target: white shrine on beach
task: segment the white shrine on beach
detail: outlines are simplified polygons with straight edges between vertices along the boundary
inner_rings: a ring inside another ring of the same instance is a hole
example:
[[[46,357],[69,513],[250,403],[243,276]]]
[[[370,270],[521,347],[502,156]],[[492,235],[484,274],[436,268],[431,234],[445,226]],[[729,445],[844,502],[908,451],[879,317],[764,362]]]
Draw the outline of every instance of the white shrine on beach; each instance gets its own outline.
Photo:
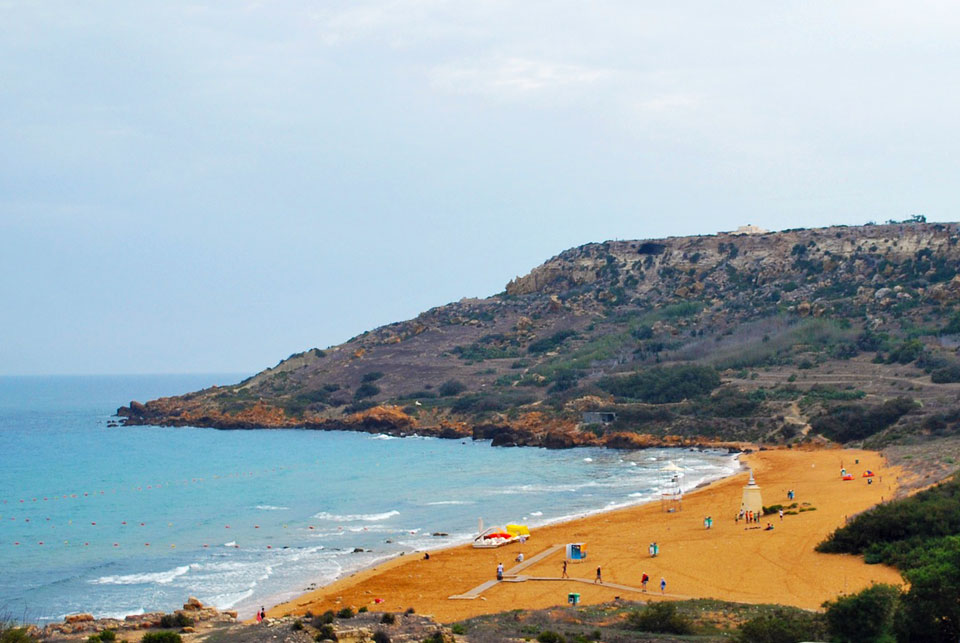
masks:
[[[752,511],[755,515],[762,514],[763,506],[762,501],[761,488],[755,481],[752,469],[751,468],[749,481],[743,489],[742,496],[741,509],[745,511]]]

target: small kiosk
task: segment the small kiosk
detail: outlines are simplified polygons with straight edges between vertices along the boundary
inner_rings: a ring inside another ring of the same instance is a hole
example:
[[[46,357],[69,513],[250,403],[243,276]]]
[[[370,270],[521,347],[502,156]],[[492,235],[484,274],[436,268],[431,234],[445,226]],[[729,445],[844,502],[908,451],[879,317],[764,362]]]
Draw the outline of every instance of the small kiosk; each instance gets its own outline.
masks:
[[[568,543],[565,548],[565,555],[566,559],[572,562],[581,562],[587,558],[586,546],[585,543]]]

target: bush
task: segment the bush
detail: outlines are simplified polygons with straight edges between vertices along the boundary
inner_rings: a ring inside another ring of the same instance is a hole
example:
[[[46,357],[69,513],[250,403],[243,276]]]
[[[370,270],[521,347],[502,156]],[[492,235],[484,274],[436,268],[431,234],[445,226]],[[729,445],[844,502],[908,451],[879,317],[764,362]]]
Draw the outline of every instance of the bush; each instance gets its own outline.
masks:
[[[576,331],[570,330],[562,330],[555,333],[548,337],[532,342],[528,347],[528,352],[536,354],[549,352],[559,347],[566,339],[577,335]]]
[[[381,390],[377,385],[367,382],[360,385],[356,390],[354,396],[355,400],[359,400],[375,396],[379,394]]]
[[[87,640],[90,643],[112,642],[117,640],[117,636],[115,632],[111,630],[105,630],[99,633],[89,636]],[[0,641],[7,643],[7,639],[0,635]]]
[[[455,379],[450,379],[443,383],[438,390],[439,395],[444,397],[455,396],[466,390],[466,385],[460,381]]]
[[[845,442],[864,439],[879,432],[896,423],[901,417],[918,406],[911,398],[899,397],[877,406],[853,405],[837,406],[812,421],[811,425],[814,430],[837,442]]]
[[[358,609],[358,614],[362,613],[366,613],[369,611],[367,606],[363,606]]]
[[[182,612],[178,612],[176,613],[163,615],[160,620],[160,626],[166,628],[174,628],[191,626],[195,621]]]
[[[388,634],[382,630],[376,630],[372,637],[373,643],[391,643],[391,640]]]
[[[160,631],[162,632],[148,633],[141,639],[141,643],[182,643],[182,638],[178,633],[170,631]]]
[[[299,619],[295,620],[291,627],[292,632],[293,631],[301,631],[305,628],[304,627],[302,620]]]
[[[629,628],[641,631],[654,633],[691,634],[693,629],[691,620],[678,612],[675,604],[671,602],[659,602],[650,604],[642,610],[635,611],[629,614],[627,620]]]
[[[823,640],[825,629],[822,619],[819,615],[784,609],[776,609],[773,613],[760,615],[743,624],[740,628],[735,640],[742,643],[796,643],[800,641],[810,641]]]
[[[373,371],[367,373],[363,375],[361,381],[364,383],[372,382],[377,380],[383,377],[384,373],[381,371]]]
[[[313,626],[318,629],[323,625],[332,624],[335,619],[335,615],[333,611],[329,610],[321,615],[315,618],[312,623]]]
[[[545,630],[538,635],[536,640],[540,643],[565,643],[566,639],[562,634],[551,630]]]
[[[863,641],[893,641],[893,618],[901,592],[896,586],[883,584],[876,584],[853,595],[840,597],[835,601],[824,602],[827,625],[832,640],[838,643],[859,643]]]
[[[391,613],[385,613],[381,616],[380,623],[388,625],[392,625],[395,623],[396,619],[395,615]]]
[[[960,364],[956,363],[931,371],[931,380],[935,383],[951,383],[960,382]]]
[[[343,619],[350,619],[354,617],[354,611],[349,607],[344,607],[337,612],[336,617]]]
[[[459,623],[457,623],[452,626],[452,633],[456,635],[466,635],[466,629],[464,625]]]
[[[681,366],[655,368],[637,372],[627,376],[604,377],[597,383],[600,388],[618,397],[638,400],[653,404],[674,403],[708,394],[720,385],[720,378],[716,370],[711,367],[685,365]]]
[[[338,638],[334,628],[331,624],[323,624],[318,628],[318,632],[315,637],[315,641],[322,641],[327,640],[338,641]]]

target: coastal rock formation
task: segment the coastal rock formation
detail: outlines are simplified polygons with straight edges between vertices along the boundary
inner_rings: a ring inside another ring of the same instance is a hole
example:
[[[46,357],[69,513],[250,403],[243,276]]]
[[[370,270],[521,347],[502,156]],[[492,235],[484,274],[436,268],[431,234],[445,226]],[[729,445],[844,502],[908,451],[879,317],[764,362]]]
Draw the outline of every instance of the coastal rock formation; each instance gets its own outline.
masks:
[[[225,428],[293,427],[484,439],[501,446],[653,445],[862,439],[895,440],[910,434],[960,432],[960,412],[953,414],[953,382],[960,382],[960,315],[960,233],[956,224],[930,224],[915,218],[901,223],[773,232],[756,229],[706,236],[594,243],[567,250],[509,283],[504,292],[484,299],[465,299],[424,312],[414,319],[370,330],[341,345],[298,353],[242,382],[143,403],[135,401],[117,411],[123,423]],[[814,420],[863,399],[863,412],[906,393],[919,404],[868,435],[839,433]],[[657,390],[657,377],[676,392],[703,375],[688,366],[715,370],[719,384],[677,395]]]

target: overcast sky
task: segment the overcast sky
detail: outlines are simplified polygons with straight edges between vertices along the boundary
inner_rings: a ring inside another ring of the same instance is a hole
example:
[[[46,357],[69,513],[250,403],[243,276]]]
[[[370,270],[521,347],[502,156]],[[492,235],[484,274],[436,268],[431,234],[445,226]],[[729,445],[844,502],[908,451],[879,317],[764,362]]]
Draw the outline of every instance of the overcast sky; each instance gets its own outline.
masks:
[[[360,332],[466,296],[487,296],[502,290],[507,281],[569,247],[595,241],[713,233],[750,223],[771,229],[885,221],[923,212],[930,220],[955,221],[960,172],[960,4],[953,2],[641,2],[637,0],[317,0],[309,2],[0,1],[0,374],[255,372],[298,350],[337,344]]]

